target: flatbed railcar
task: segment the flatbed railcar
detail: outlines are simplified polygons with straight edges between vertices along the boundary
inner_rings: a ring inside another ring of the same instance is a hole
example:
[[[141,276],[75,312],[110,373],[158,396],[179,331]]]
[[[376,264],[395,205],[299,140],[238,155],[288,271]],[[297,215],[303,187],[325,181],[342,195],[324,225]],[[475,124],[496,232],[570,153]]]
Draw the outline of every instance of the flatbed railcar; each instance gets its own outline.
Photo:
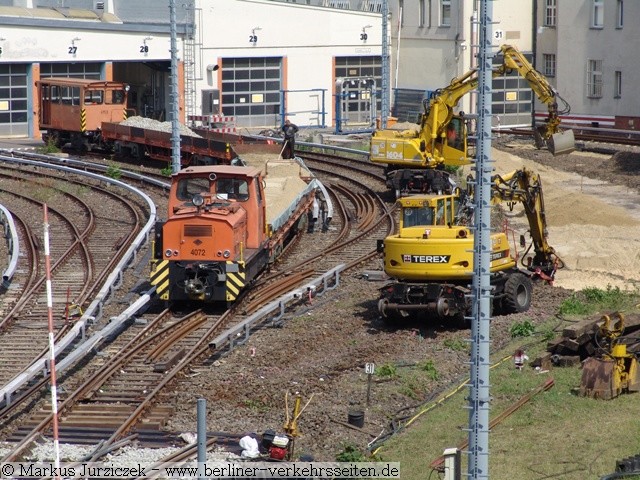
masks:
[[[67,145],[76,150],[88,151],[97,150],[113,152],[139,160],[148,159],[166,163],[172,162],[172,133],[154,128],[144,128],[128,123],[134,119],[129,117],[133,110],[127,108],[129,86],[121,82],[73,78],[53,77],[37,81],[39,109],[39,124],[44,142],[53,144],[60,148]],[[238,156],[234,150],[234,143],[267,143],[239,135],[214,132],[203,129],[193,129],[193,135],[181,135],[181,165],[230,164]]]
[[[279,256],[288,242],[317,214],[318,198],[322,194],[319,182],[299,159],[281,159],[278,145],[259,146],[261,152],[250,154],[246,145],[242,158],[246,166],[199,166],[187,167],[172,175],[166,220],[159,221],[156,226],[152,251],[150,283],[155,286],[158,298],[171,302],[199,302],[229,306],[252,281]]]
[[[102,126],[102,136],[105,142],[112,146],[116,154],[128,156],[138,159],[148,158],[159,161],[168,162],[172,161],[172,134],[169,132],[127,125],[122,123],[104,122]],[[198,135],[180,135],[181,161],[182,166],[197,165],[230,164],[237,156],[229,139],[218,138],[211,132],[206,137],[198,132],[193,132]]]

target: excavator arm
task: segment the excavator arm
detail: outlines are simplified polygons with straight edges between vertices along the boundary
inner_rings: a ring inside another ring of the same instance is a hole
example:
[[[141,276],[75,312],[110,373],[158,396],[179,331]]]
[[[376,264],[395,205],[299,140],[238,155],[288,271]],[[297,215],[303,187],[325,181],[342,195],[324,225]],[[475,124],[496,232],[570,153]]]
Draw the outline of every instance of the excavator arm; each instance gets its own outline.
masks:
[[[556,271],[559,267],[560,260],[555,251],[549,244],[547,240],[548,233],[543,195],[540,177],[526,168],[511,172],[506,175],[493,175],[492,180],[492,203],[506,203],[511,210],[518,202],[523,205],[528,221],[534,252],[533,261],[525,268],[538,273],[543,279],[552,280]]]
[[[503,45],[500,47],[504,58],[503,63],[493,71],[493,77],[502,76],[514,70],[527,81],[531,89],[542,103],[548,106],[548,116],[546,120],[546,127],[542,136],[546,140],[559,131],[560,120],[559,115],[570,113],[570,106],[558,93],[548,81],[544,75],[537,71],[521,52],[511,45]],[[436,91],[429,100],[424,100],[425,113],[422,117],[420,130],[424,140],[432,142],[444,134],[446,127],[453,117],[453,113],[461,98],[469,92],[477,88],[478,82],[477,69],[472,69],[463,75],[452,80],[449,86]],[[559,111],[558,102],[562,103],[563,107]]]
[[[561,122],[559,115],[570,113],[570,105],[559,94],[548,81],[545,76],[538,72],[524,56],[521,52],[511,45],[502,45],[501,49],[504,59],[502,65],[493,74],[502,75],[512,70],[516,70],[528,83],[531,89],[536,95],[539,100],[547,106],[548,110],[548,116],[545,122],[547,126],[535,131],[538,136],[535,143],[539,149],[555,135],[559,133],[559,126]],[[563,105],[559,110],[559,103]],[[553,149],[553,145],[549,146]],[[568,153],[564,151],[560,153]]]
[[[449,85],[436,91],[422,103],[424,109],[419,122],[419,129],[409,129],[402,131],[390,129],[376,130],[372,135],[370,147],[370,158],[371,162],[385,165],[388,186],[394,190],[397,197],[407,193],[437,193],[424,174],[425,169],[442,169],[446,166],[461,166],[471,163],[467,146],[466,122],[462,113],[455,114],[455,110],[463,96],[478,88],[478,70],[472,69],[461,76],[454,78]],[[526,80],[535,94],[548,108],[545,126],[534,130],[536,148],[546,147],[554,155],[569,153],[575,149],[573,130],[559,131],[560,115],[570,112],[569,105],[564,101],[541,73],[537,71],[521,52],[511,45],[502,45],[503,62],[492,71],[494,77],[503,75],[515,70]],[[559,102],[563,105],[561,110],[558,106]]]

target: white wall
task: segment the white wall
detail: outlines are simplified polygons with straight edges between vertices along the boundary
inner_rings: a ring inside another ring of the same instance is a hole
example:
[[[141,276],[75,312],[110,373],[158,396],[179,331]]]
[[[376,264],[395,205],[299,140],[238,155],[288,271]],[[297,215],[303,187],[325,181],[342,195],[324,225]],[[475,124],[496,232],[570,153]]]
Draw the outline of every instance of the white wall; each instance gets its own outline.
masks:
[[[327,124],[331,125],[333,121],[333,96],[334,91],[333,64],[335,57],[352,56],[380,56],[382,52],[381,36],[382,28],[380,14],[357,12],[312,6],[256,0],[226,0],[222,3],[202,2],[202,55],[196,55],[203,60],[197,65],[197,75],[203,79],[197,82],[196,110],[201,111],[201,89],[218,89],[216,72],[207,74],[206,65],[217,64],[221,57],[286,57],[286,69],[284,80],[284,90],[326,89]],[[292,95],[288,97],[287,109],[293,111],[311,110],[316,107],[317,99],[309,95]],[[363,27],[367,26],[368,41],[361,41],[360,37]],[[258,40],[255,45],[250,43],[250,37],[257,26],[261,30],[255,30]],[[306,124],[314,119],[296,119],[297,123]]]
[[[86,30],[74,30],[63,28],[28,28],[16,26],[5,26],[2,30],[2,62],[26,62],[33,63],[52,62],[125,61],[133,61],[166,60],[170,59],[170,39],[154,36],[153,40],[146,40],[150,51],[146,54],[139,51],[144,44],[144,40],[147,35],[140,33],[96,31],[91,31],[89,23]],[[77,47],[75,55],[69,51],[73,46]],[[81,39],[73,41],[76,37]]]

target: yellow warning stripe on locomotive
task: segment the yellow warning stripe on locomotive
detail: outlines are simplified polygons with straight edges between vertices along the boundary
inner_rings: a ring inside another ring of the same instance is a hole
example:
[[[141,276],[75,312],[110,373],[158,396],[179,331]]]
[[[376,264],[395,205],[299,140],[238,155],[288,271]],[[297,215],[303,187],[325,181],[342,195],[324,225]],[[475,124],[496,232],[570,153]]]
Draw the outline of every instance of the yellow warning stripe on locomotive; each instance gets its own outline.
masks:
[[[228,302],[235,301],[246,283],[245,267],[244,262],[240,262],[236,263],[231,261],[227,261],[226,286],[226,299]],[[231,265],[237,266],[237,272],[229,270],[236,270]]]
[[[154,262],[152,265],[152,269],[150,277],[150,283],[156,287],[156,293],[161,300],[169,300],[169,262],[165,260],[165,261]]]
[[[85,108],[81,109],[81,116],[80,114],[81,123],[80,128],[81,132],[85,132],[87,128],[87,114]]]

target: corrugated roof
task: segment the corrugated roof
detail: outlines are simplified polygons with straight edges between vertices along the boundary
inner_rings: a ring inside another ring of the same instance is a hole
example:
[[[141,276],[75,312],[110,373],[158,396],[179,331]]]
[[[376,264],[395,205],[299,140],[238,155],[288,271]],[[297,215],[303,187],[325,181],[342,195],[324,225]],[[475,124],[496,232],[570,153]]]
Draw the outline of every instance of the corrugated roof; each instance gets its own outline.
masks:
[[[38,18],[81,21],[88,21],[114,23],[123,23],[118,17],[110,13],[103,13],[99,14],[91,10],[60,8],[28,8],[9,6],[0,6],[0,16],[6,16],[26,18]]]

